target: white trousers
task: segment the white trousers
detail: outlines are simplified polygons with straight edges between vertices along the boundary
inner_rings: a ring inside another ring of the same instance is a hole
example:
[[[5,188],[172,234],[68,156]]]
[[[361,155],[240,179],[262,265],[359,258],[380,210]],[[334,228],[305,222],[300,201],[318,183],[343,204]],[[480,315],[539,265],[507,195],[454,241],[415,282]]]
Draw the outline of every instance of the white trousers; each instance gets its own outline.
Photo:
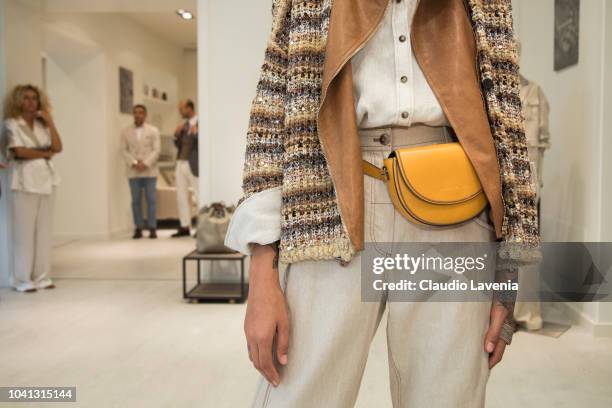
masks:
[[[488,356],[484,349],[484,337],[489,326],[490,302],[390,302],[386,296],[379,302],[361,302],[361,253],[347,265],[343,267],[335,261],[306,261],[288,265],[281,279],[288,307],[291,327],[287,366],[280,367],[281,384],[274,388],[261,376],[253,407],[309,408],[313,407],[342,408],[353,407],[357,398],[371,343],[385,310],[388,314],[386,327],[391,395],[394,407],[461,408],[478,408],[484,406],[486,384],[489,377]],[[496,240],[485,209],[478,217],[457,225],[441,227],[417,225],[408,221],[395,210],[382,181],[364,176],[365,208],[365,242],[488,242]],[[391,130],[361,132],[363,158],[378,166],[382,166],[382,161],[394,147],[445,142],[451,139],[438,128],[431,131],[405,135]],[[383,133],[391,134],[391,143],[385,146],[373,139]]]
[[[14,286],[30,282],[35,284],[49,277],[51,265],[52,216],[54,195],[38,194],[17,191],[13,191],[14,237]]]
[[[177,160],[175,171],[176,190],[177,198],[177,204],[180,222],[181,227],[190,227],[192,214],[191,215],[192,201],[190,200],[195,200],[197,209],[197,202],[199,195],[199,183],[198,178],[191,173],[189,162],[185,160]],[[190,187],[193,191],[193,197],[190,193]]]

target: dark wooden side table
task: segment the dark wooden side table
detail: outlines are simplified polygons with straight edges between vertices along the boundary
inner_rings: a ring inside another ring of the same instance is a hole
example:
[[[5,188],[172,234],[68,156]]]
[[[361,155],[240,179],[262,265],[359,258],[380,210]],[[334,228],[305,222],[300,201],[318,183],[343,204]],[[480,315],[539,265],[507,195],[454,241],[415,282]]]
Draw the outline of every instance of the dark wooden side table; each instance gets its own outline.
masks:
[[[248,291],[248,284],[245,280],[245,271],[244,262],[246,255],[237,252],[233,253],[200,253],[194,250],[183,258],[182,279],[183,277],[183,298],[199,302],[212,301],[227,301],[234,304],[237,300],[240,303],[245,302]],[[201,263],[204,261],[218,261],[224,260],[240,262],[240,283],[226,283],[202,282],[201,277]],[[197,266],[197,282],[195,286],[188,290],[187,287],[187,266],[188,262],[196,262]]]

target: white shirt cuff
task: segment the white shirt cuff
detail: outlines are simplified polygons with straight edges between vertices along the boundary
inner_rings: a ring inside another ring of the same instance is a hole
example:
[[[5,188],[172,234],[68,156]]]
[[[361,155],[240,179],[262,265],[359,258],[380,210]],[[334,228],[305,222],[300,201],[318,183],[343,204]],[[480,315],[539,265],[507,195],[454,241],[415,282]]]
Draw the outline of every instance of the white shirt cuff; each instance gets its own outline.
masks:
[[[282,203],[281,186],[273,188],[267,189],[252,195],[243,201],[236,209],[230,220],[224,244],[228,247],[244,254],[251,255],[250,243],[255,243],[263,245],[271,243],[280,239],[281,212],[281,201]]]

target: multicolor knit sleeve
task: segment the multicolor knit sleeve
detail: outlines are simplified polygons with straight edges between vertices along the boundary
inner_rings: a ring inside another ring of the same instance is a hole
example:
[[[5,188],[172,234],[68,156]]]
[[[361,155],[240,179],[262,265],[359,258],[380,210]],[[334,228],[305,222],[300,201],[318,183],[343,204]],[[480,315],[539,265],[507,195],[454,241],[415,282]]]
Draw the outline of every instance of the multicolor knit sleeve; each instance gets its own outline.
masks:
[[[255,96],[251,105],[249,125],[247,132],[246,147],[242,184],[243,194],[228,227],[225,240],[225,245],[244,254],[251,254],[251,243],[267,244],[280,240],[283,167],[285,132],[285,112],[287,83],[290,0],[272,0],[272,28],[266,49]]]
[[[265,52],[265,58],[262,66],[255,96],[251,104],[250,119],[247,135],[245,159],[243,171],[243,197],[239,200],[238,205],[252,194],[268,189],[282,185],[283,169],[285,122],[285,108],[286,102],[288,57],[290,0],[273,0],[272,11],[273,20],[271,32]]]
[[[514,35],[511,0],[466,0],[472,17],[479,59],[481,86],[485,100],[501,174],[502,196],[504,203],[504,216],[502,228],[503,240],[499,253],[502,259],[518,263],[530,263],[537,262],[541,255],[539,249],[540,239],[536,201],[536,191],[532,176],[520,96],[520,87],[517,43]]]
[[[497,253],[495,277],[497,282],[518,281],[518,270],[521,264],[537,263],[541,259],[540,240],[536,199],[536,188],[531,171],[520,93],[518,50],[513,28],[513,21],[511,0],[466,0],[473,22],[479,61],[481,86],[490,123],[501,174],[502,196],[504,203],[504,217],[502,227],[503,240]],[[493,294],[495,301],[503,304],[509,312],[504,325],[510,337],[514,327],[513,313],[517,294],[515,291],[498,291]]]

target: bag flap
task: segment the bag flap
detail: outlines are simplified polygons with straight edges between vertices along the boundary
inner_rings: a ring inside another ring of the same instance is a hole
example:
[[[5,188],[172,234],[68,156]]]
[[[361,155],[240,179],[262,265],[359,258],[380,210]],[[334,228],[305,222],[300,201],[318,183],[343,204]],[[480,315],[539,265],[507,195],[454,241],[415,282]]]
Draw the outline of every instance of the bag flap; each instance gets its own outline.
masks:
[[[400,174],[403,181],[414,193],[422,199],[433,203],[448,204],[461,202],[469,200],[482,192],[482,187],[477,175],[471,163],[460,144],[455,142],[415,147],[395,149],[395,153]]]

